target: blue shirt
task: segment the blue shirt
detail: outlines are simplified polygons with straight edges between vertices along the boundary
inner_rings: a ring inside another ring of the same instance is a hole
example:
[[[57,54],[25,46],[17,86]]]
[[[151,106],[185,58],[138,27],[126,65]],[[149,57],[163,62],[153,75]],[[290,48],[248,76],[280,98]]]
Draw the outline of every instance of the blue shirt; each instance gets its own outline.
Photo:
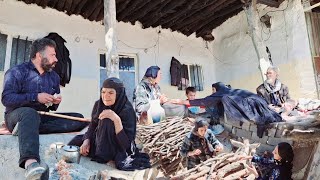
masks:
[[[55,104],[47,108],[45,105],[40,103],[37,99],[38,93],[47,93],[53,95],[56,93],[59,94],[60,92],[60,79],[58,74],[53,71],[40,74],[31,61],[29,61],[16,66],[10,69],[5,73],[3,89],[1,103],[6,107],[5,114],[7,114],[20,107],[30,107],[38,111],[44,111],[55,110],[58,108],[58,104]]]
[[[272,158],[267,158],[255,155],[254,155],[252,159],[252,162],[258,163],[262,165],[268,171],[267,173],[263,175],[258,177],[257,179],[260,180],[281,180],[280,177],[280,167],[277,163],[277,161]],[[292,177],[288,177],[288,180],[292,179],[290,178]]]

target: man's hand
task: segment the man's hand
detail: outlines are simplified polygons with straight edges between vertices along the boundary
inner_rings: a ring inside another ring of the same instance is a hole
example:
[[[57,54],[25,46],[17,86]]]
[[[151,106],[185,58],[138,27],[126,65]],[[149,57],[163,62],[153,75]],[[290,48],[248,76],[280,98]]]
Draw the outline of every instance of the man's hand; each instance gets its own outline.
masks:
[[[53,104],[60,104],[61,100],[62,102],[62,97],[59,93],[59,95],[54,95]]]
[[[80,151],[81,155],[86,156],[88,155],[90,148],[90,141],[91,140],[87,139],[85,140],[84,141],[82,145],[81,144]]]
[[[42,104],[46,104],[54,101],[54,96],[47,93],[39,93],[37,97],[39,103],[40,102]]]

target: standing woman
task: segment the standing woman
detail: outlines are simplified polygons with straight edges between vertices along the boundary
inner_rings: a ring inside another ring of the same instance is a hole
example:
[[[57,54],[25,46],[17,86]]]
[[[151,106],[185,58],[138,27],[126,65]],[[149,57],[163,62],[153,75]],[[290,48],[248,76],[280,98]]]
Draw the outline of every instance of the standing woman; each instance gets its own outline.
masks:
[[[161,118],[164,114],[164,111],[160,105],[164,104],[167,100],[166,96],[162,95],[160,90],[160,86],[158,85],[160,81],[162,76],[162,72],[158,66],[150,66],[146,71],[146,72],[143,78],[136,88],[134,94],[135,110],[138,116],[139,120],[140,123],[144,124],[148,124],[152,123],[159,122]],[[150,120],[150,115],[151,117],[153,122],[145,122]],[[149,116],[149,120],[148,120],[148,116]]]
[[[116,156],[120,153],[124,153],[132,154],[135,149],[134,143],[136,132],[136,115],[132,105],[129,101],[126,95],[123,83],[118,78],[109,78],[104,81],[101,91],[101,96],[99,100],[95,102],[92,112],[92,120],[86,133],[83,138],[83,142],[80,148],[81,155],[92,157],[90,158],[95,161],[102,163],[115,160]]]

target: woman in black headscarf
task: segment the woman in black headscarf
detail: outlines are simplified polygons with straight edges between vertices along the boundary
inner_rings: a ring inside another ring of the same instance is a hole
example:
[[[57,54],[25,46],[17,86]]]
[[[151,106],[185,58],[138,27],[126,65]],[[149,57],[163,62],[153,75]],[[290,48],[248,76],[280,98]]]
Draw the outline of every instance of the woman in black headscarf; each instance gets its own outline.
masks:
[[[224,83],[218,82],[212,85],[213,94],[202,99],[197,99],[188,101],[182,100],[175,100],[170,102],[175,103],[188,105],[195,106],[201,106],[212,107],[218,110],[219,116],[222,117],[224,112],[227,116],[228,120],[232,120],[238,122],[241,126],[243,121],[254,121],[257,125],[257,133],[259,137],[262,137],[265,130],[267,124],[274,122],[278,122],[282,121],[281,116],[277,113],[269,108],[265,100],[259,96],[249,91],[240,89],[234,89],[227,87]]]
[[[159,67],[157,66],[150,66],[146,71],[144,76],[143,78],[136,88],[134,92],[134,99],[135,109],[138,117],[141,124],[147,124],[152,123],[152,122],[148,122],[148,116],[147,112],[151,107],[151,101],[155,101],[159,100],[159,105],[157,109],[161,110],[160,104],[167,102],[167,98],[165,95],[161,94],[159,83],[162,77],[162,73]],[[158,114],[155,112],[157,115],[153,117],[153,123],[158,122],[160,121],[161,117],[161,113]]]
[[[136,116],[133,108],[126,95],[123,83],[118,78],[110,78],[104,81],[101,91],[101,96],[99,100],[95,102],[92,112],[92,121],[89,126],[89,128],[83,138],[84,141],[79,149],[82,155],[86,156],[88,155],[98,162],[104,163],[114,159],[118,152],[126,152],[131,153],[131,147],[134,142],[136,131]]]

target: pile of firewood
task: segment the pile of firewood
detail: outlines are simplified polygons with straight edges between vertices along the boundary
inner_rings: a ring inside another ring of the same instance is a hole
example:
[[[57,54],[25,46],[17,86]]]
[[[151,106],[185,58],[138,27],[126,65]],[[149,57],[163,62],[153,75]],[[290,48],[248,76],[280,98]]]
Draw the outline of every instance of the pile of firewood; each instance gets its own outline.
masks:
[[[231,140],[231,143],[238,148],[236,152],[227,153],[223,153],[209,159],[196,166],[195,168],[188,170],[183,170],[185,169],[182,165],[182,158],[179,150],[187,133],[191,132],[194,125],[193,119],[185,118],[186,119],[178,118],[171,118],[156,124],[145,126],[137,126],[137,137],[143,145],[143,150],[150,155],[153,166],[161,170],[167,177],[171,176],[171,179],[192,179],[205,178],[209,176],[213,179],[223,179],[227,180],[236,179],[240,177],[247,177],[247,179],[255,179],[251,168],[249,166],[249,160],[241,160],[240,157],[251,155],[260,144],[250,144],[248,139],[241,142]]]
[[[223,153],[209,159],[196,166],[196,167],[186,171],[180,172],[176,175],[170,178],[173,180],[183,179],[185,180],[200,179],[227,180],[231,180],[238,179],[245,176],[247,180],[251,179],[255,179],[255,175],[257,175],[257,171],[252,167],[250,167],[250,160],[241,159],[241,157],[245,157],[254,153],[259,144],[250,144],[248,140],[244,140],[243,143],[236,141],[231,140],[231,143],[239,149],[235,152],[227,153]]]
[[[146,126],[137,126],[137,137],[143,145],[143,150],[148,153],[151,159],[153,165],[156,166],[163,171],[163,173],[167,176],[178,171],[180,162],[182,161],[179,151],[185,137],[187,133],[191,132],[194,125],[193,119],[187,118],[184,119],[180,118],[170,118],[162,122]]]

